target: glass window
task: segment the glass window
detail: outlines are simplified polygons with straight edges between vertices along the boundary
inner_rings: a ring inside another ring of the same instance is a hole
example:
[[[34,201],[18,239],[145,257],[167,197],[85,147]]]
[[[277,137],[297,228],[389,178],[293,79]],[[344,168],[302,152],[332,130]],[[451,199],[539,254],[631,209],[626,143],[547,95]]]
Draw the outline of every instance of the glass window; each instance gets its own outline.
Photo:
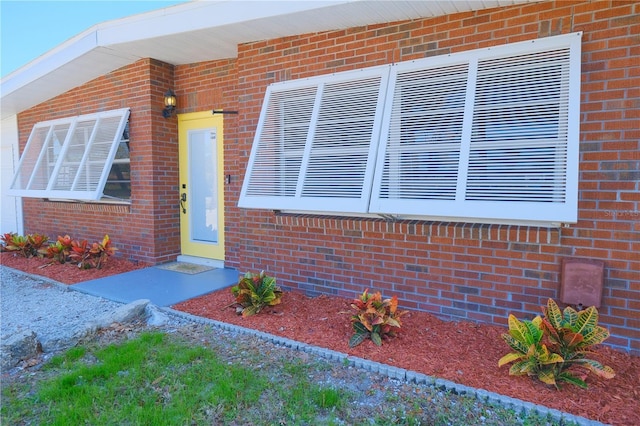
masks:
[[[118,146],[104,189],[103,197],[109,199],[130,200],[131,196],[131,183],[130,154],[129,123],[127,123],[121,139]]]

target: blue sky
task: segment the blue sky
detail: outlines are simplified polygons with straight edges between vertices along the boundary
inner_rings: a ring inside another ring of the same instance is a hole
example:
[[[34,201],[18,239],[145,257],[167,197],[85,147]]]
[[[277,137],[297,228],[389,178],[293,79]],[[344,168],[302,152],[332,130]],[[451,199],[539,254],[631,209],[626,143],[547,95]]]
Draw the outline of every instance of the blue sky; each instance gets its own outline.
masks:
[[[154,1],[150,0],[126,1],[36,1],[22,0],[18,1],[0,0],[0,73],[2,77],[21,67],[69,39],[96,24],[181,3],[186,0],[174,0]]]

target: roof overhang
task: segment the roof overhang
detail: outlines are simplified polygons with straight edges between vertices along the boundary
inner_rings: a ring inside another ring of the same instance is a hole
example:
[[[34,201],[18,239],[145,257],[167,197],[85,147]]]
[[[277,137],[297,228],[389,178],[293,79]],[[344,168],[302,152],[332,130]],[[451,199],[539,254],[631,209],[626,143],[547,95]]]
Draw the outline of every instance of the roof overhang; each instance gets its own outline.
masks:
[[[176,65],[236,57],[238,44],[299,34],[342,29],[378,23],[425,18],[460,12],[493,8],[538,1],[534,0],[472,0],[370,1],[366,0],[316,1],[194,1],[96,25],[81,33],[3,78],[0,83],[1,118],[17,114],[100,76],[143,58],[152,58]]]

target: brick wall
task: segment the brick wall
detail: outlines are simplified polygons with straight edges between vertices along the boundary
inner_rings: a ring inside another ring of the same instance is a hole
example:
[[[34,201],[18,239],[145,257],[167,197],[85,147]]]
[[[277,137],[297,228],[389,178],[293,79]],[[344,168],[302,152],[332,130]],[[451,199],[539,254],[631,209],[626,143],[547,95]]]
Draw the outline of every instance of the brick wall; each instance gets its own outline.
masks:
[[[35,122],[127,107],[130,108],[130,137],[132,185],[131,205],[87,204],[48,201],[23,198],[25,233],[44,233],[52,238],[66,234],[78,239],[86,239],[91,242],[101,240],[104,234],[109,234],[115,246],[119,248],[118,255],[144,262],[155,263],[174,259],[179,252],[179,219],[176,205],[178,174],[177,120],[162,118],[163,94],[173,83],[173,67],[156,60],[142,60],[85,84],[19,115],[19,130],[22,150]]]
[[[600,322],[611,330],[610,344],[640,354],[640,188],[639,121],[640,5],[636,2],[575,2],[559,1],[464,13],[422,20],[384,24],[256,42],[239,46],[236,93],[240,112],[236,129],[224,129],[233,136],[234,144],[225,149],[225,170],[238,178],[227,190],[227,263],[243,271],[264,269],[277,276],[281,285],[313,294],[330,293],[350,298],[368,288],[399,295],[403,306],[429,311],[446,318],[480,320],[504,325],[509,312],[525,318],[538,313],[548,297],[559,298],[560,260],[568,256],[605,260],[605,287]],[[364,219],[277,215],[271,211],[239,210],[236,205],[266,86],[273,82],[325,74],[561,34],[583,31],[579,207],[579,222],[566,228],[550,229],[533,227],[409,221],[393,223]]]

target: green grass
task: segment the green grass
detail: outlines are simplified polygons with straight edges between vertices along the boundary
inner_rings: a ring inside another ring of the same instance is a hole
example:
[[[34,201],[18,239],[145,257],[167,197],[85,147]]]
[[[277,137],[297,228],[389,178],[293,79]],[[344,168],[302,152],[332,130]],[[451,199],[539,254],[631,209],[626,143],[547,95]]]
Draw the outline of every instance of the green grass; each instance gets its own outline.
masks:
[[[106,346],[94,344],[73,348],[51,359],[37,374],[38,378],[27,382],[18,381],[2,389],[1,423],[8,425],[61,425],[80,424],[103,425],[170,425],[201,424],[312,425],[363,424],[442,425],[485,424],[491,425],[536,424],[539,419],[483,404],[472,398],[454,395],[431,388],[406,384],[391,390],[380,385],[385,380],[337,363],[331,363],[280,348],[257,339],[240,339],[218,335],[208,329],[209,336],[196,341],[161,332],[144,333],[132,340]],[[351,383],[370,383],[370,388],[365,390],[344,386],[325,385],[337,370],[351,368]]]
[[[286,386],[281,383],[273,388],[268,369],[258,370],[230,365],[218,359],[215,352],[203,346],[190,346],[183,342],[175,341],[160,333],[149,333],[119,345],[112,345],[90,352],[85,348],[74,348],[61,355],[51,359],[45,369],[54,376],[38,384],[37,388],[25,395],[15,388],[6,390],[3,400],[2,414],[5,424],[29,423],[55,425],[84,424],[100,425],[115,424],[156,425],[230,423],[239,418],[261,423],[294,418],[304,422],[327,415],[326,411],[341,405],[345,392],[315,385],[306,380],[304,365],[287,364],[289,381],[296,386]],[[276,393],[279,401],[286,401],[286,410],[271,412],[268,401],[262,401],[263,395],[272,400]]]

